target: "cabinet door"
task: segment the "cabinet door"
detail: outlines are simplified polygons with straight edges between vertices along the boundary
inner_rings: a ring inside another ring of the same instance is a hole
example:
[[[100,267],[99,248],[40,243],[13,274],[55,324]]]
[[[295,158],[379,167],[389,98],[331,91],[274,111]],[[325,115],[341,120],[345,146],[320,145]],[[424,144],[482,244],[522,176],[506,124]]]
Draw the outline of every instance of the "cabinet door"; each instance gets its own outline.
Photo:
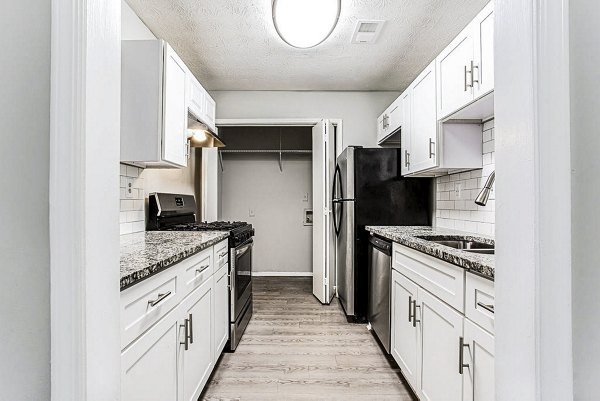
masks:
[[[192,74],[189,74],[190,78],[190,83],[189,87],[190,93],[189,98],[189,102],[188,106],[189,110],[197,119],[202,120],[204,116],[205,112],[205,90]]]
[[[194,291],[180,306],[181,320],[185,326],[187,318],[188,332],[188,350],[182,343],[179,347],[180,361],[180,369],[182,396],[182,401],[196,401],[209,377],[214,366],[213,349],[213,322],[212,318],[213,304],[213,280],[208,280]]]
[[[458,110],[472,101],[474,97],[473,92],[471,70],[471,63],[474,62],[474,34],[472,25],[469,25],[441,52],[436,59],[437,67],[438,81],[437,85],[438,89],[438,114],[441,119]]]
[[[473,76],[475,81],[474,86],[474,94],[475,98],[483,95],[494,89],[494,23],[493,2],[490,2],[478,15],[473,22],[473,28],[475,39],[475,59]]]
[[[205,108],[204,106],[206,122],[205,123],[213,130],[217,130],[215,125],[216,121],[216,103],[209,94],[205,91],[204,101],[205,99]]]
[[[178,355],[177,350],[180,336],[182,333],[175,315],[171,313],[163,319],[137,340],[121,354],[121,400],[126,401],[178,401],[177,362]]]
[[[425,170],[436,166],[437,128],[435,60],[422,72],[412,85],[411,130],[411,136],[410,167],[411,173]]]
[[[389,121],[388,134],[392,133],[401,127],[402,123],[402,116],[403,118],[401,103],[402,103],[400,97],[389,107]]]
[[[186,81],[187,68],[168,44],[165,44],[164,92],[163,115],[163,136],[162,141],[163,147],[162,151],[164,160],[181,166],[187,166],[186,148],[187,136],[186,130],[187,126]]]
[[[214,358],[216,362],[225,346],[225,345],[229,338],[229,297],[228,286],[229,282],[228,269],[229,271],[227,263],[217,272],[213,275],[214,283],[214,291],[215,295],[213,317],[214,315],[214,336],[215,342]]]
[[[401,100],[402,117],[401,134],[401,175],[407,175],[410,171],[410,163],[411,141],[411,92],[409,88],[400,96]]]
[[[459,341],[463,334],[463,319],[462,315],[426,291],[419,288],[419,307],[416,314],[419,320],[421,347],[419,390],[421,400],[440,401],[457,401],[462,400],[463,381],[459,369]]]
[[[417,387],[417,368],[418,346],[418,331],[410,317],[413,305],[412,301],[417,301],[417,285],[395,270],[392,270],[392,312],[391,335],[391,354],[398,364],[404,376],[415,390]]]
[[[495,399],[494,362],[494,336],[484,330],[466,318],[464,324],[464,343],[468,346],[463,349],[464,362],[470,366],[464,368],[463,375],[464,392],[463,401],[492,401]]]
[[[378,143],[385,137],[384,122],[385,124],[385,112],[377,118],[377,137]]]

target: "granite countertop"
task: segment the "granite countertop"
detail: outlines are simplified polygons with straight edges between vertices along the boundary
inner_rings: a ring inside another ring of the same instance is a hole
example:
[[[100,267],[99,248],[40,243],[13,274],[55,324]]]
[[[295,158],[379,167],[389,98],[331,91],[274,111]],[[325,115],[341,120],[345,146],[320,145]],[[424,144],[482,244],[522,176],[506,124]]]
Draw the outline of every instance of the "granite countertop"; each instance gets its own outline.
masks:
[[[197,253],[215,244],[228,237],[229,233],[224,231],[185,232],[179,231],[147,231],[120,236],[120,287],[121,291],[179,262],[184,259]]]
[[[455,230],[438,228],[427,226],[367,226],[365,230],[437,258],[461,267],[468,271],[493,281],[495,273],[495,255],[479,254],[467,252],[431,242],[417,237],[426,236],[436,236],[449,237],[446,239],[451,239],[458,236],[463,238],[494,245],[494,240],[492,237],[464,232]]]

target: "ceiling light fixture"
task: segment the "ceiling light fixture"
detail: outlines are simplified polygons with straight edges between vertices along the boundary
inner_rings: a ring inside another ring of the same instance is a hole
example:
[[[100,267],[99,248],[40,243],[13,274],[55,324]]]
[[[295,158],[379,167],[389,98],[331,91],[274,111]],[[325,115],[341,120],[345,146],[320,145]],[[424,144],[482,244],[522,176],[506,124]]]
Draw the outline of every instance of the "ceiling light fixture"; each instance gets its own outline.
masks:
[[[310,48],[316,46],[326,40],[333,31],[338,21],[341,7],[341,0],[273,0],[272,7],[272,16],[275,27],[280,37],[289,45],[298,48]]]

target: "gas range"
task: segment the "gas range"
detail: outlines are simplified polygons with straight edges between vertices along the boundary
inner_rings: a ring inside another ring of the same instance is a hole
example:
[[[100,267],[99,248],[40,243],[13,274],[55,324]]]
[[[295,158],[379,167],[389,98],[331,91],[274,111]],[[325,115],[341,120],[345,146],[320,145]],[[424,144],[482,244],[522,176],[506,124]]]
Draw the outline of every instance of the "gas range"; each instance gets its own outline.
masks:
[[[149,197],[149,219],[147,229],[150,230],[173,231],[228,231],[230,235],[229,238],[229,244],[230,248],[234,248],[248,241],[254,236],[255,232],[251,224],[245,222],[235,221],[196,222],[196,203],[193,195],[186,195],[162,193],[152,193]]]

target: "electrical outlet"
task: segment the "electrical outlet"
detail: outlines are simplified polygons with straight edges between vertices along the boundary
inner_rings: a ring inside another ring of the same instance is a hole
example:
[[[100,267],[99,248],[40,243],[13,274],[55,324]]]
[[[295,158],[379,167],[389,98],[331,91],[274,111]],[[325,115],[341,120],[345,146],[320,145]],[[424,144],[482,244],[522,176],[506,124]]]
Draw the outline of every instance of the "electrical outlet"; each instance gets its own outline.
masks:
[[[303,198],[303,202],[308,202],[309,198],[309,193],[304,193]]]
[[[252,208],[250,208],[249,211],[249,217],[255,217],[255,210]]]
[[[130,177],[126,179],[126,197],[129,198],[133,198],[133,183],[134,179]]]
[[[461,182],[457,182],[455,185],[455,198],[457,199],[461,199],[462,191],[462,184]]]

